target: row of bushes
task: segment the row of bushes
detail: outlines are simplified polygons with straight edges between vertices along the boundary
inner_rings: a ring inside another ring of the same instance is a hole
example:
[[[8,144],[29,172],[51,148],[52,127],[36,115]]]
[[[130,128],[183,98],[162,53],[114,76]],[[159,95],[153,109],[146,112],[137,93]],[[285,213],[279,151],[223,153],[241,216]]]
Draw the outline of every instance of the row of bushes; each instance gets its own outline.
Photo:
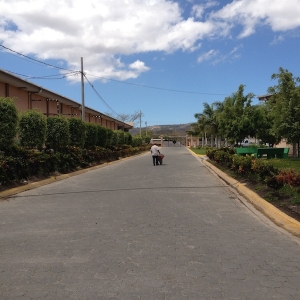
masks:
[[[240,156],[235,153],[234,149],[229,148],[215,149],[211,148],[206,150],[206,154],[210,160],[214,161],[220,165],[230,169],[234,172],[247,177],[253,179],[264,182],[268,186],[276,190],[280,189],[282,187],[286,184],[295,187],[300,187],[300,174],[293,170],[281,170],[273,166],[270,161],[266,160],[258,159],[252,156]]]
[[[112,130],[97,124],[86,123],[77,118],[67,118],[63,116],[45,117],[39,110],[28,110],[19,114],[12,98],[0,98],[0,185],[27,180],[31,177],[36,176],[47,176],[54,172],[64,173],[100,163],[114,160],[148,150],[149,146],[143,145],[143,141],[141,137],[133,137],[129,132],[125,132],[121,130]]]
[[[16,137],[18,137],[18,143],[22,146],[30,149],[34,148],[41,149],[44,145],[48,148],[54,149],[56,151],[67,146],[74,146],[82,148],[90,149],[94,147],[108,147],[120,145],[131,145],[134,147],[142,145],[142,137],[134,137],[128,132],[106,128],[98,124],[85,123],[81,119],[75,118],[68,118],[61,116],[50,117],[46,118],[39,110],[28,110],[19,114],[12,98],[0,98],[0,150],[12,146],[16,141]]]
[[[9,151],[11,155],[6,155],[2,152],[0,155],[0,184],[4,185],[14,182],[19,182],[23,180],[27,180],[32,177],[37,176],[47,176],[55,172],[65,173],[90,166],[119,159],[121,157],[125,157],[137,154],[144,151],[148,150],[149,146],[144,145],[144,146],[135,147],[123,145],[122,147],[117,147],[113,149],[109,149],[98,147],[92,150],[84,149],[72,146],[61,148],[59,152],[49,151],[38,151],[28,150],[22,147],[14,145]]]

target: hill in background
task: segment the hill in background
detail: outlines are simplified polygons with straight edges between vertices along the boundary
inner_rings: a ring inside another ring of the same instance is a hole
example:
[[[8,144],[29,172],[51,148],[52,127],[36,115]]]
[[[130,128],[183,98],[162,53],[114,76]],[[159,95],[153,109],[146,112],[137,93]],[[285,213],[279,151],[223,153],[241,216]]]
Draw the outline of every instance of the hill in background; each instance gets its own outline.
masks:
[[[152,126],[144,127],[141,128],[142,131],[151,131],[153,132],[153,136],[159,135],[176,136],[186,136],[186,131],[191,130],[191,123],[187,123],[189,124],[184,124],[164,125],[156,125]],[[138,128],[134,128],[129,131],[133,135],[137,135],[141,132],[139,126]]]

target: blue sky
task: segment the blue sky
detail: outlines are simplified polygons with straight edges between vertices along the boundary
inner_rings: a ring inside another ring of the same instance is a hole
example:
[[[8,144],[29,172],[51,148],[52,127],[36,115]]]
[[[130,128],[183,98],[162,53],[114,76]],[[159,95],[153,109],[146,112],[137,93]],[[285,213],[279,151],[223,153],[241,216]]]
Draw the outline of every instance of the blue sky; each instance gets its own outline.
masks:
[[[160,0],[68,0],[63,1],[43,0],[0,0],[0,44],[8,48],[45,63],[75,71],[80,70],[80,60],[83,56],[85,74],[101,97],[85,82],[85,105],[118,118],[118,114],[132,114],[138,111],[143,112],[142,125],[184,124],[195,121],[194,114],[202,111],[204,102],[211,103],[219,101],[237,91],[239,84],[245,85],[245,94],[252,92],[257,96],[267,93],[268,87],[275,85],[275,81],[271,80],[271,75],[278,72],[279,67],[289,70],[295,76],[300,76],[300,0],[237,0],[233,1],[189,0],[174,1]],[[68,76],[62,79],[47,79],[29,78],[63,74],[65,71],[38,63],[0,47],[0,68],[19,74],[19,76],[81,103],[81,89],[80,76]],[[255,97],[253,104],[259,102]]]

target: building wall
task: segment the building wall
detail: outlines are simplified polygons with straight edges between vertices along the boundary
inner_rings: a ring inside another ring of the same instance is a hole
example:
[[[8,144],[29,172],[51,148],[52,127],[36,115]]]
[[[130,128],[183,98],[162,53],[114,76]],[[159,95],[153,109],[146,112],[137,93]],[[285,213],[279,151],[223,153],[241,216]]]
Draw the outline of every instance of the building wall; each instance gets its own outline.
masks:
[[[59,114],[63,115],[68,118],[74,117],[77,118],[81,118],[82,111],[79,107],[75,107],[61,103],[60,103],[55,99],[48,99],[38,93],[32,93],[26,90],[7,84],[3,82],[0,82],[0,97],[9,97],[14,99],[15,104],[19,112],[25,111],[29,109],[37,109],[41,112],[48,117],[49,116],[55,116]],[[107,119],[105,116],[100,117],[100,113],[98,114],[89,113],[85,112],[85,121],[90,123],[99,124],[110,129],[114,130],[118,129],[118,123],[119,122]],[[124,126],[120,124],[119,125]]]
[[[189,147],[196,147],[201,146],[201,137],[199,137],[187,136],[186,139],[186,145]]]
[[[7,97],[5,90],[5,83],[1,82],[0,83],[0,97]]]

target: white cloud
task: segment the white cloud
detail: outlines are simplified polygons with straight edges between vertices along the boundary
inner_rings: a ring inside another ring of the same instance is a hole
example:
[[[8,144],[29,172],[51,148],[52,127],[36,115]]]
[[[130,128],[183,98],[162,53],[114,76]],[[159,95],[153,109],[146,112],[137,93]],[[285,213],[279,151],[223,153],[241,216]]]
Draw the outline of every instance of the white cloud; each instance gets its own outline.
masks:
[[[200,63],[204,61],[211,61],[212,64],[215,65],[225,61],[230,62],[234,61],[240,58],[241,55],[239,50],[242,48],[242,45],[241,45],[234,47],[229,53],[225,54],[221,54],[220,51],[216,50],[213,50],[213,49],[205,53],[204,53],[198,57],[197,62]]]
[[[209,50],[208,52],[202,54],[198,57],[197,62],[200,63],[204,61],[210,60],[218,54],[218,51],[211,49],[213,50]]]
[[[148,71],[150,68],[146,66],[145,67],[145,63],[139,60],[136,61],[128,66],[131,67],[129,68],[136,70],[140,72]]]
[[[192,9],[192,15],[193,15],[197,18],[201,18],[205,11],[205,7],[202,5],[194,5]]]
[[[274,37],[273,42],[272,40],[271,45],[274,45],[282,43],[285,39],[283,35],[281,34],[279,35]]]
[[[65,0],[61,1],[45,0],[1,0],[0,19],[0,42],[6,46],[24,54],[33,54],[40,59],[57,59],[66,61],[70,68],[80,69],[80,57],[84,57],[85,68],[90,72],[99,76],[122,79],[135,78],[144,72],[149,71],[149,67],[137,57],[139,53],[157,52],[172,53],[179,50],[189,52],[198,50],[205,39],[232,36],[236,26],[242,26],[242,30],[238,37],[243,38],[255,33],[258,26],[268,26],[275,32],[283,32],[300,27],[300,0],[234,0],[217,11],[217,2],[209,0],[200,5],[193,5],[190,14],[193,17],[183,18],[183,11],[180,7],[181,1],[161,0],[84,0]],[[124,56],[135,56],[132,62],[124,63]],[[199,56],[200,61],[206,60],[205,56]],[[207,13],[214,6],[214,11]],[[215,52],[206,55],[213,56]]]
[[[199,4],[193,5],[191,13],[192,15],[193,16],[199,19],[203,17],[204,14],[206,9],[209,8],[216,6],[219,4],[217,1],[209,1],[203,4]]]
[[[255,32],[257,26],[265,25],[270,26],[273,31],[285,31],[294,29],[300,26],[300,0],[247,0],[235,0],[228,4],[218,11],[214,12],[210,15],[210,19],[221,21],[231,25],[232,24],[239,24],[243,26],[243,30],[238,37],[242,38],[247,37]]]

